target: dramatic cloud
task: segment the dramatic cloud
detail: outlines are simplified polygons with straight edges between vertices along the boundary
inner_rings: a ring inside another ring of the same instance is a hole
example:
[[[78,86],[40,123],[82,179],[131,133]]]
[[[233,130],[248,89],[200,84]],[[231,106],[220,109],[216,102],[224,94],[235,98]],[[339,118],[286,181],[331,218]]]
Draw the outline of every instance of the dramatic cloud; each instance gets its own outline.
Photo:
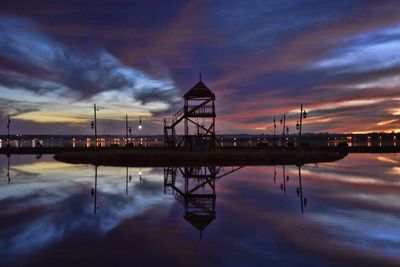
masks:
[[[43,33],[35,23],[29,20],[15,17],[0,17],[0,58],[22,65],[26,68],[33,68],[40,71],[40,75],[33,76],[32,73],[19,72],[5,69],[0,72],[0,92],[4,102],[16,103],[22,99],[28,104],[34,99],[28,99],[25,95],[33,93],[40,103],[30,103],[38,107],[28,109],[25,113],[35,111],[43,110],[43,114],[35,114],[38,122],[41,117],[45,123],[46,117],[53,112],[49,105],[55,100],[59,102],[56,108],[67,109],[68,105],[89,102],[96,98],[100,104],[109,98],[118,96],[125,99],[123,105],[134,107],[129,101],[138,103],[136,107],[143,105],[143,110],[154,112],[166,110],[172,107],[176,100],[176,88],[173,81],[166,75],[157,79],[133,67],[124,65],[116,58],[104,49],[96,48],[90,51],[80,51],[72,49]],[[2,106],[2,115],[11,115],[17,117],[24,112],[13,112],[10,105]],[[65,109],[65,115],[71,112]],[[47,98],[57,98],[51,101]],[[24,107],[14,107],[20,110]],[[16,94],[19,90],[23,94]]]
[[[217,127],[219,132],[270,132],[272,117],[288,112],[290,127],[295,123],[293,111],[302,103],[311,111],[305,130],[310,131],[356,132],[373,130],[400,131],[398,109],[399,101],[395,94],[400,85],[400,68],[399,53],[400,21],[398,17],[399,2],[353,1],[341,0],[333,2],[312,0],[292,1],[219,1],[215,3],[206,1],[174,2],[135,2],[100,0],[95,6],[89,1],[71,1],[63,3],[41,0],[40,5],[34,5],[28,1],[1,4],[3,12],[0,17],[0,99],[30,104],[37,111],[19,115],[14,118],[30,125],[22,130],[29,130],[34,122],[48,124],[58,122],[69,123],[64,127],[65,133],[73,129],[81,133],[83,128],[70,128],[90,121],[90,108],[95,101],[102,107],[102,119],[120,121],[126,112],[134,116],[145,116],[150,125],[148,133],[161,133],[162,116],[174,113],[182,104],[178,98],[196,83],[198,73],[203,73],[203,81],[217,94]],[[381,100],[377,103],[374,99],[377,94]],[[385,121],[394,121],[387,124],[381,124]],[[104,128],[110,128],[108,121]]]

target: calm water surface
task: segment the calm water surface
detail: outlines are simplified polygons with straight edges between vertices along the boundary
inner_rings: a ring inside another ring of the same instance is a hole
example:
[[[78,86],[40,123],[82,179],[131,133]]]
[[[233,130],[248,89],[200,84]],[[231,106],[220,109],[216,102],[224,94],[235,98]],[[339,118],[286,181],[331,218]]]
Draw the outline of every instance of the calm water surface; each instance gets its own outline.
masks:
[[[400,156],[392,154],[353,154],[338,162],[304,166],[228,167],[223,168],[213,167],[199,169],[98,167],[83,165],[70,165],[54,161],[51,156],[44,156],[37,160],[35,156],[11,156],[8,161],[6,156],[0,154],[0,266],[296,266],[400,266]]]

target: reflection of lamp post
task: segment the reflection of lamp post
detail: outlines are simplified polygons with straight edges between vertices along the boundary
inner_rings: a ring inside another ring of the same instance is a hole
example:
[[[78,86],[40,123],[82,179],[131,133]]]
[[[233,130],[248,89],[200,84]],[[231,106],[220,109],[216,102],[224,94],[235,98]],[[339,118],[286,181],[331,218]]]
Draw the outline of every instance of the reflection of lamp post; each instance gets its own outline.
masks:
[[[96,214],[96,212],[99,207],[97,205],[97,175],[98,177],[97,173],[97,169],[98,167],[99,166],[95,165],[95,184],[94,188],[91,189],[91,194],[93,198],[94,196],[94,214]]]
[[[282,165],[283,182],[283,184],[281,184],[281,189],[284,193],[285,195],[286,193],[286,187],[285,172],[285,165]]]
[[[296,124],[296,129],[299,130],[298,146],[302,145],[301,144],[302,125],[302,120],[307,118],[307,113],[304,109],[303,111],[303,104],[301,104],[300,120],[300,124],[298,120]]]
[[[273,180],[275,185],[276,179],[276,165],[274,165],[274,175]]]
[[[126,168],[126,197],[128,194],[128,165]]]
[[[9,185],[11,180],[10,175],[10,156],[11,156],[8,152],[7,155],[7,173],[8,183]]]
[[[299,183],[299,187],[297,187],[296,192],[297,192],[297,196],[300,197],[301,207],[301,213],[303,213],[305,206],[306,208],[307,202],[307,198],[305,198],[303,199],[302,185],[301,174],[301,167],[302,166],[298,165],[298,171]]]
[[[142,172],[140,167],[139,174],[139,178],[141,184],[142,181]]]

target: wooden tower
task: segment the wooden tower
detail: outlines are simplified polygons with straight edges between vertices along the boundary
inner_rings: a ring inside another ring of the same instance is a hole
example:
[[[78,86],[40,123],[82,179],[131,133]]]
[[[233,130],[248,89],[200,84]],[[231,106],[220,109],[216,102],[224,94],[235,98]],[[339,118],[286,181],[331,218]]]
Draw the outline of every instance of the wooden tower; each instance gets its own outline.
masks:
[[[182,145],[189,150],[209,150],[215,148],[215,120],[216,116],[215,107],[215,95],[201,80],[201,74],[200,77],[200,81],[184,94],[184,107],[180,110],[171,118],[164,118],[164,140],[166,145],[170,147],[177,147]],[[184,134],[182,139],[179,142],[176,137],[176,126],[183,121]]]

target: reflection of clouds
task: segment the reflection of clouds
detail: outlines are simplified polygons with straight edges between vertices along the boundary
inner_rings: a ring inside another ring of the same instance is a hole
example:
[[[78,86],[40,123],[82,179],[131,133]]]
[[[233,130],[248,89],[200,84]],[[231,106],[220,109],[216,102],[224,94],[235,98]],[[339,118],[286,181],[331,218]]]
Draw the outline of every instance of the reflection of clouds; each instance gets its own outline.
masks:
[[[399,167],[394,167],[398,162],[398,156],[389,153],[384,156],[377,154],[369,154],[357,155],[351,154],[346,159],[338,162],[320,165],[319,172],[315,173],[310,169],[305,168],[304,176],[311,180],[315,198],[318,198],[319,206],[309,215],[317,224],[321,224],[325,230],[339,237],[343,244],[350,245],[359,250],[398,257],[400,253],[400,232],[399,225],[400,199],[399,195],[400,187],[398,176],[392,170]],[[324,189],[324,194],[317,193]]]
[[[394,167],[392,168],[388,171],[388,172],[392,174],[399,175],[400,175],[400,167]]]
[[[382,156],[378,156],[377,159],[384,162],[398,164],[400,163],[400,161],[399,161],[396,159],[394,159]]]
[[[343,160],[332,163],[302,166],[303,196],[309,200],[305,213],[301,215],[299,199],[296,194],[298,183],[297,166],[286,166],[285,171],[291,177],[287,184],[287,192],[284,196],[279,186],[282,180],[282,166],[277,166],[277,181],[273,182],[273,166],[255,166],[242,169],[217,181],[217,218],[204,232],[202,244],[193,242],[194,229],[183,220],[180,208],[171,210],[167,207],[176,201],[171,197],[165,197],[162,192],[162,174],[159,169],[142,168],[143,181],[139,183],[139,168],[129,168],[129,174],[133,177],[126,197],[126,167],[99,167],[97,201],[99,208],[97,214],[93,216],[93,200],[90,195],[90,190],[94,185],[94,166],[59,165],[59,173],[47,162],[49,172],[45,170],[35,178],[22,179],[14,187],[31,189],[17,197],[11,196],[0,202],[0,254],[11,258],[18,254],[37,251],[59,241],[62,247],[65,239],[74,233],[91,235],[88,240],[96,239],[99,249],[109,248],[122,240],[126,246],[119,251],[107,250],[106,255],[95,256],[104,259],[112,259],[129,248],[139,245],[144,249],[139,252],[130,250],[132,257],[156,255],[161,260],[167,248],[169,258],[182,260],[182,265],[196,265],[197,259],[193,251],[209,255],[209,262],[237,266],[280,265],[307,266],[310,262],[310,255],[315,266],[325,266],[329,263],[354,262],[355,267],[379,258],[379,265],[384,266],[398,262],[400,253],[400,230],[398,222],[400,211],[398,176],[387,171],[398,165],[388,162],[397,160],[399,156],[384,154],[389,161],[378,160],[383,155],[350,155]],[[221,259],[218,250],[222,246],[229,255],[229,259]],[[364,177],[381,183],[361,183]],[[24,167],[14,164],[14,169],[29,170]],[[103,238],[111,229],[113,238]],[[11,216],[11,212],[16,206],[20,210]],[[127,219],[151,211],[131,221]],[[83,251],[78,258],[88,256]],[[31,186],[29,180],[40,185]],[[80,242],[81,237],[70,242]],[[170,214],[166,219],[162,213]],[[361,180],[356,184],[352,179]],[[158,243],[154,247],[154,237]],[[186,255],[185,261],[180,257]],[[24,207],[25,202],[31,203]]]
[[[173,200],[164,198],[162,188],[162,174],[147,168],[142,170],[146,182],[140,185],[134,177],[129,185],[129,194],[125,197],[125,168],[98,167],[97,204],[99,208],[97,214],[93,216],[93,200],[90,195],[90,189],[94,187],[94,166],[71,165],[50,161],[41,161],[30,164],[15,164],[13,168],[21,172],[36,174],[36,177],[21,177],[16,181],[8,186],[0,186],[0,220],[8,222],[6,228],[0,229],[0,254],[9,255],[31,252],[47,246],[62,239],[72,232],[87,228],[104,233],[116,227],[123,221],[153,208],[169,206]],[[136,168],[129,168],[130,174],[137,172]]]
[[[285,255],[285,262],[291,262],[299,253],[313,253],[319,256],[334,254],[336,259],[357,259],[358,263],[353,266],[359,266],[373,259],[379,259],[381,266],[391,265],[399,260],[400,250],[400,229],[399,225],[400,203],[400,189],[399,176],[391,172],[398,164],[398,156],[393,154],[384,154],[385,162],[377,158],[383,155],[375,154],[350,154],[343,160],[331,163],[319,164],[317,169],[314,165],[302,165],[302,174],[303,196],[307,197],[309,201],[304,214],[300,216],[300,204],[296,195],[296,189],[298,185],[297,166],[286,166],[286,174],[290,175],[290,179],[286,184],[287,193],[284,197],[279,186],[282,180],[282,166],[277,166],[276,185],[273,181],[274,167],[247,167],[238,174],[232,174],[218,185],[218,203],[231,213],[241,215],[236,219],[243,222],[235,222],[241,225],[251,225],[255,230],[246,229],[246,242],[240,246],[252,246],[255,237],[263,234],[274,241],[272,245],[262,244],[277,254],[279,250],[279,243],[284,244]],[[263,257],[261,252],[256,252],[255,248],[250,248],[258,257]],[[239,199],[240,206],[227,199]],[[271,234],[265,233],[267,225]],[[230,190],[220,190],[221,187],[226,187]],[[278,235],[278,241],[271,236]],[[295,247],[291,252],[288,246]]]
[[[313,213],[312,217],[315,221],[328,227],[324,228],[329,232],[341,238],[343,243],[363,250],[368,250],[372,253],[380,252],[386,254],[397,257],[400,255],[400,239],[399,220],[398,216],[383,214],[379,214],[374,213],[361,210],[351,210],[347,211],[330,209],[329,212],[319,213]],[[375,220],[379,215],[379,220]]]

